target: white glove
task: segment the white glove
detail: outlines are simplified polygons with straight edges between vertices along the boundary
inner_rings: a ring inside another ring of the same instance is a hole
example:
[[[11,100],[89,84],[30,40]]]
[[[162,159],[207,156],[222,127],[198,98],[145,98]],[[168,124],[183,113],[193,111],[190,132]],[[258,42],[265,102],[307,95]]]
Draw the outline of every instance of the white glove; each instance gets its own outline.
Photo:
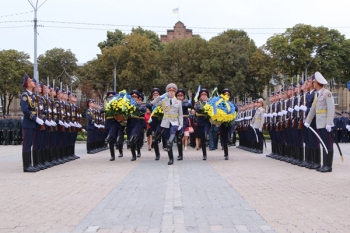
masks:
[[[78,122],[79,128],[82,128],[82,125],[79,123]]]
[[[289,106],[288,111],[291,113],[293,113],[293,108],[290,108]]]
[[[44,108],[40,105],[39,109],[40,107],[40,111],[41,110]]]
[[[63,126],[64,125],[62,121],[60,120],[59,119],[59,124]]]
[[[43,123],[43,120],[37,117],[36,119],[36,123],[40,124],[38,125],[43,125],[44,121]]]
[[[162,95],[159,97],[162,99],[164,99],[168,97],[168,93],[166,93]]]
[[[264,113],[263,116],[266,117],[267,117],[267,113]]]
[[[57,126],[57,125],[53,120],[49,121],[51,122],[52,126]]]
[[[47,120],[44,122],[47,126],[51,126],[50,122]]]
[[[326,130],[329,132],[331,132],[332,128],[332,126],[330,125],[326,125]]]
[[[282,111],[283,115],[287,115],[287,111],[285,110]]]
[[[283,116],[283,113],[282,112],[278,112],[277,116],[278,115],[279,116]]]
[[[77,123],[75,121],[74,123],[74,127],[79,127]]]
[[[259,131],[262,132],[262,128],[259,128]]]
[[[299,111],[300,109],[300,108],[297,104],[294,108],[294,110]]]
[[[65,121],[64,124],[65,128],[69,128],[69,126]]]
[[[276,116],[277,116],[277,112],[276,114],[275,112],[271,115]]]
[[[302,104],[299,108],[301,109],[299,110],[306,111],[307,109],[307,107],[303,105]]]
[[[309,128],[310,126],[311,125],[305,122],[304,125],[306,128]]]
[[[57,110],[55,109],[52,110],[54,111],[52,112],[57,113]]]
[[[67,112],[67,116],[70,116],[70,114],[71,113]]]
[[[69,122],[69,125],[73,127],[74,127],[74,124],[71,122]]]
[[[350,130],[350,125],[347,125],[346,128],[349,132]]]
[[[50,113],[53,111],[49,108],[48,111]]]
[[[101,128],[105,128],[105,126],[103,125],[101,125]]]
[[[94,126],[98,128],[98,126],[95,122],[94,125]]]
[[[183,126],[179,125],[177,130],[179,131],[183,128],[181,127]]]
[[[272,112],[271,114],[270,112],[267,116],[270,118],[274,117],[273,116]]]

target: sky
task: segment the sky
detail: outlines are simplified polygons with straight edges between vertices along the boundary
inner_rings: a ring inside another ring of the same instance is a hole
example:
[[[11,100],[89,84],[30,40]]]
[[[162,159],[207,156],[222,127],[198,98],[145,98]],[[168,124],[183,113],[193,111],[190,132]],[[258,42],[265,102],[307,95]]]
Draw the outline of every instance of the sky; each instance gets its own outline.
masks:
[[[177,21],[183,22],[187,29],[193,29],[193,34],[197,34],[207,40],[228,29],[243,29],[255,42],[258,47],[262,46],[268,38],[300,23],[315,26],[323,26],[339,30],[346,38],[350,38],[350,0],[344,0],[249,0],[132,0],[29,0],[34,3],[43,4],[37,12],[38,25],[37,48],[38,56],[53,48],[62,48],[66,50],[70,49],[76,56],[79,63],[84,63],[93,59],[100,53],[97,43],[106,40],[107,31],[118,29],[126,33],[130,33],[131,29],[140,26],[145,29],[154,31],[159,35],[165,35],[167,29],[172,29]],[[32,63],[34,60],[34,32],[33,25],[34,13],[33,8],[27,0],[0,0],[0,50],[15,49],[29,54]],[[173,13],[174,8],[179,8],[179,14]]]

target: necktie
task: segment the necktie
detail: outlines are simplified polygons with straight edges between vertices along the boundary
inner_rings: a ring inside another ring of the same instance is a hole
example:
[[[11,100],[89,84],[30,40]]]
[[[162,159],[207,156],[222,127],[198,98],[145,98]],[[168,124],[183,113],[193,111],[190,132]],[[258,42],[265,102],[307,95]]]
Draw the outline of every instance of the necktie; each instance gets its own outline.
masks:
[[[170,99],[170,105],[172,105],[172,99]]]

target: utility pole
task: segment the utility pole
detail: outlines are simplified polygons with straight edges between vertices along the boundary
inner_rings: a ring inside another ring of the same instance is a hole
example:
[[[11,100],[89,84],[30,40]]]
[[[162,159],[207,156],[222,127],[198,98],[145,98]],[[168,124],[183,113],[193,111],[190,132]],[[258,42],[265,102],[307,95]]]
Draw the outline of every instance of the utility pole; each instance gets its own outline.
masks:
[[[38,69],[37,58],[37,13],[38,9],[48,0],[45,0],[42,4],[38,6],[38,0],[37,0],[35,5],[32,1],[33,0],[28,0],[29,4],[30,3],[34,10],[34,79],[39,83]]]

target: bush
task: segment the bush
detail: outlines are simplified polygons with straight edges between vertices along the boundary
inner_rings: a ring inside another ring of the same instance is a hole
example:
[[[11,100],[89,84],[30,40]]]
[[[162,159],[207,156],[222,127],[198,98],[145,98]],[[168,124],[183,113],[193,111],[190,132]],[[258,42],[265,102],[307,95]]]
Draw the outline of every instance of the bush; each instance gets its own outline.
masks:
[[[77,139],[77,141],[86,141],[87,139],[87,131],[83,132],[78,132]]]

